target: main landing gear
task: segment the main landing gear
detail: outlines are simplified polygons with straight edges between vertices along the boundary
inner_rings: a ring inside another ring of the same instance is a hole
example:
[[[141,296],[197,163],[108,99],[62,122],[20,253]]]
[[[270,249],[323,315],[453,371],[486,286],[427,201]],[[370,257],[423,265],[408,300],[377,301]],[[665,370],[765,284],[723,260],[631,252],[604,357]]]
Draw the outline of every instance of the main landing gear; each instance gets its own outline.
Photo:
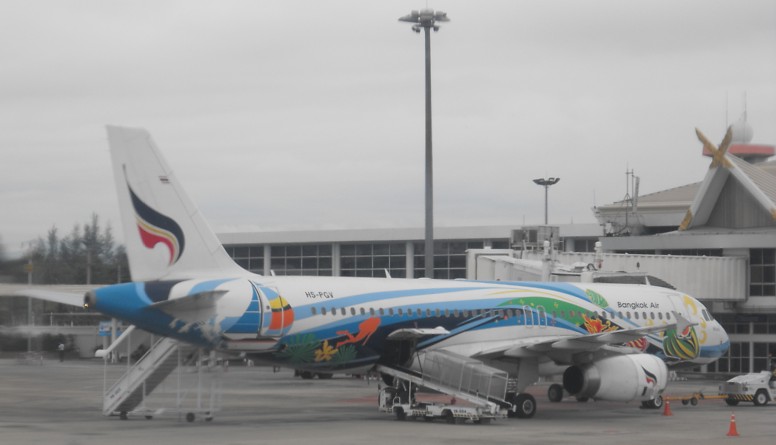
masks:
[[[657,396],[656,398],[648,401],[643,401],[642,404],[642,408],[649,409],[658,409],[662,408],[664,404],[664,400],[662,396]]]
[[[559,384],[555,383],[549,386],[547,394],[549,401],[554,403],[561,402],[563,398],[564,392],[563,386]]]
[[[511,418],[531,418],[535,415],[537,407],[536,400],[531,394],[525,393],[521,393],[519,394],[509,394],[507,397],[507,401],[511,402],[514,406],[514,410],[510,409],[507,413],[507,416]]]

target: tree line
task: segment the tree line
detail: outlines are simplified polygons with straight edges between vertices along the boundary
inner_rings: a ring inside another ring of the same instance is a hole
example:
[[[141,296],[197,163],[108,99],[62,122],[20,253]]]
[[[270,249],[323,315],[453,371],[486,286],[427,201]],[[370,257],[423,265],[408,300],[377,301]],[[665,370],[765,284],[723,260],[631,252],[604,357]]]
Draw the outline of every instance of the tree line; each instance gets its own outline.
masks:
[[[110,223],[102,227],[98,215],[93,214],[89,222],[75,225],[69,234],[61,236],[58,228],[54,225],[44,237],[40,237],[31,243],[28,254],[23,258],[5,261],[0,251],[0,274],[5,276],[13,282],[26,283],[31,276],[32,284],[107,284],[130,281],[129,270],[124,246],[116,244]],[[29,265],[31,261],[31,274]]]

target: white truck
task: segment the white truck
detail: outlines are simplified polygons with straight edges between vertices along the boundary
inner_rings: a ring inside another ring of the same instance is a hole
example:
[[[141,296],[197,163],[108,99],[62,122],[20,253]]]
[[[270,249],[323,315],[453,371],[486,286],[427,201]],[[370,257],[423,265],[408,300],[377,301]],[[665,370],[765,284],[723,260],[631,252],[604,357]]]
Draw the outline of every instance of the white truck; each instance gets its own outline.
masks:
[[[769,371],[760,371],[762,372],[746,374],[735,377],[720,385],[719,394],[727,397],[725,400],[728,405],[733,406],[738,405],[740,401],[753,402],[755,406],[764,406],[770,401],[776,400],[776,381],[771,381],[772,373]]]

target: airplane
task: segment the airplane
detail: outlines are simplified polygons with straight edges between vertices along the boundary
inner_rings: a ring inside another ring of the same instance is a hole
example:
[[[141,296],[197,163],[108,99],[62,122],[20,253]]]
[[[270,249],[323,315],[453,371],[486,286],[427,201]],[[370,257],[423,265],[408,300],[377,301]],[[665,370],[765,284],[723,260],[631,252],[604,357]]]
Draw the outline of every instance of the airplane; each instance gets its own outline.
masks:
[[[581,400],[640,401],[645,407],[660,408],[668,377],[668,366],[710,364],[729,348],[728,335],[700,301],[679,291],[644,285],[375,278],[336,277],[262,276],[242,269],[230,257],[186,193],[146,129],[108,126],[107,131],[132,282],[100,287],[82,297],[83,306],[155,334],[224,353],[248,355],[255,362],[319,373],[334,373],[400,369],[423,373],[421,355],[450,353],[505,372],[517,383],[508,396],[510,417],[533,417],[537,401],[525,390],[543,376],[563,375],[563,385],[550,386],[550,400],[558,401],[564,389]],[[51,293],[28,291],[25,295],[53,299]]]

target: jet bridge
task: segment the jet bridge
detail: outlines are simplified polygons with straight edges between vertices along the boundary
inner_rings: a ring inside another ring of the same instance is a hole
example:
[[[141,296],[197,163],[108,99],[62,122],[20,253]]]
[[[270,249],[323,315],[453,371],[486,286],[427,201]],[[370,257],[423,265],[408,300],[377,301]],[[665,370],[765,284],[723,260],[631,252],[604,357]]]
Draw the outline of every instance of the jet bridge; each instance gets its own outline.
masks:
[[[124,421],[131,415],[141,415],[148,419],[169,412],[176,412],[190,422],[195,420],[197,413],[204,414],[206,420],[212,420],[214,413],[220,409],[220,377],[221,367],[215,367],[215,372],[210,372],[205,376],[205,358],[201,350],[169,338],[159,338],[131,326],[107,349],[96,354],[105,359],[103,412],[105,416],[117,415]],[[126,345],[126,371],[108,388],[109,373],[114,376],[116,365],[109,365],[109,358],[118,354],[118,348]],[[151,346],[133,365],[132,361],[133,356],[132,345],[143,345],[150,338]],[[175,370],[178,370],[174,383],[170,385],[162,385]],[[156,396],[150,399],[151,394],[162,386],[172,386]],[[192,391],[194,400],[187,400]],[[197,374],[192,381],[192,370]],[[174,400],[169,400],[170,394],[174,395]]]

